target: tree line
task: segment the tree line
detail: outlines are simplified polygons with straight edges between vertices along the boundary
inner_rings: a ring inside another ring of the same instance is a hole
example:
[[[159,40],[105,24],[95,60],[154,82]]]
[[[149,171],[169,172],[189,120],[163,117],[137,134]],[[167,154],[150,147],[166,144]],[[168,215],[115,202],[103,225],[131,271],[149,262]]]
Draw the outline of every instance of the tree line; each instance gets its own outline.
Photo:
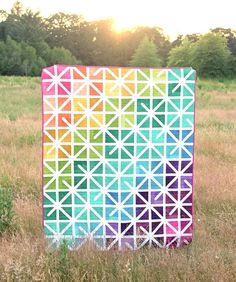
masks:
[[[16,1],[10,12],[0,10],[0,75],[24,75],[35,76],[39,75],[43,67],[55,64],[76,64],[106,66],[162,67],[167,66],[191,66],[196,69],[199,75],[203,77],[231,77],[236,75],[236,30],[221,28],[212,29],[206,35],[194,34],[185,36],[181,35],[172,43],[161,28],[140,26],[132,29],[123,31],[119,33],[114,31],[114,22],[110,19],[95,21],[86,21],[83,16],[73,14],[57,13],[47,17],[42,17],[39,12],[35,12],[23,6],[20,1]]]

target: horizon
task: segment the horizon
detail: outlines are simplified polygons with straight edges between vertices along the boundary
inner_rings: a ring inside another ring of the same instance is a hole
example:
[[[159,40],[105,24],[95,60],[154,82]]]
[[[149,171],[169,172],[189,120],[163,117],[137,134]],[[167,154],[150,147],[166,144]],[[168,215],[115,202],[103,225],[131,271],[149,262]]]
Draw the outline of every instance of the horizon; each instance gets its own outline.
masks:
[[[115,1],[103,0],[99,1],[93,0],[70,0],[58,2],[53,0],[47,3],[36,0],[33,3],[29,0],[22,0],[21,2],[26,8],[30,8],[34,11],[39,11],[41,15],[46,17],[58,12],[81,15],[88,21],[108,19],[114,20],[114,29],[118,32],[125,30],[129,30],[137,26],[145,26],[162,28],[165,34],[172,40],[176,39],[180,35],[184,35],[196,33],[206,33],[210,30],[218,27],[236,29],[236,21],[233,21],[234,12],[233,5],[234,0],[224,0],[224,6],[218,5],[221,1],[208,0],[206,5],[205,0],[199,0],[195,5],[194,9],[188,6],[189,0],[181,0],[177,3],[173,0],[166,1],[165,3],[155,4],[156,0],[146,0],[147,6],[140,5],[141,1],[135,1],[131,0],[128,2],[124,0],[120,0],[118,6]],[[0,4],[0,9],[9,12],[16,0],[7,0]],[[152,7],[160,7],[161,11],[160,14]],[[130,18],[131,9],[134,9],[134,12]],[[204,2],[204,11],[201,7]],[[199,16],[202,22],[197,21]],[[215,12],[209,16],[210,11]],[[178,15],[179,20],[176,20],[176,15]],[[125,9],[123,8],[123,4],[125,4]],[[168,8],[172,4],[171,9]]]

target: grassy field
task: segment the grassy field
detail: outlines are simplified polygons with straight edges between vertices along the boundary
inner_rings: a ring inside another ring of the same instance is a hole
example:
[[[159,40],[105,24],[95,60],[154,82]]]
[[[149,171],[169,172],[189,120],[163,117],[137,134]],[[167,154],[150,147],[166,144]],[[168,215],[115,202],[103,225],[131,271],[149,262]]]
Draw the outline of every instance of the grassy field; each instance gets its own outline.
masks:
[[[45,250],[41,225],[41,96],[39,78],[0,77],[0,187],[13,189],[14,195],[14,205],[15,217],[11,230],[0,238],[0,281],[172,281],[236,281],[236,81],[214,81],[198,80],[197,99],[197,108],[195,182],[195,233],[193,243],[189,246],[175,250],[163,250],[157,249],[118,253],[114,251],[104,252],[93,250],[91,246],[87,246],[77,252],[69,253],[63,247],[58,251],[53,253]]]

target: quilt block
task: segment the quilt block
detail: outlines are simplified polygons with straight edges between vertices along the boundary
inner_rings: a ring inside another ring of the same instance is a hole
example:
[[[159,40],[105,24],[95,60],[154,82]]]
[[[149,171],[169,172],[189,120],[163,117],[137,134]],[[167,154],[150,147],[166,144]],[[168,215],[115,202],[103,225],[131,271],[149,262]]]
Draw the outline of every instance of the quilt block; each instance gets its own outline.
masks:
[[[65,238],[72,250],[78,248],[90,239],[99,249],[137,249],[144,246],[171,247],[187,244],[192,240],[193,224],[192,212],[194,123],[195,83],[195,71],[191,68],[147,69],[139,68],[66,66],[57,65],[43,69],[42,74],[43,118],[43,221],[45,237],[54,245],[58,245]]]

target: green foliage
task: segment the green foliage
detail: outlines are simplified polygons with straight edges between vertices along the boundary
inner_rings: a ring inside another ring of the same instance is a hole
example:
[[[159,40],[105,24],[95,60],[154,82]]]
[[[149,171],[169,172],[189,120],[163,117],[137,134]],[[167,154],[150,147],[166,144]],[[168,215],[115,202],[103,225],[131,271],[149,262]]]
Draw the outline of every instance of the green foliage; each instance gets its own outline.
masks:
[[[194,33],[192,34],[182,35],[178,35],[177,39],[174,40],[171,44],[171,49],[173,49],[173,48],[181,45],[184,41],[188,41],[193,42],[193,43],[198,41],[201,35],[198,33]]]
[[[24,42],[19,43],[13,40],[9,37],[7,37],[6,42],[0,41],[0,74],[5,75],[27,75],[32,76],[39,75],[41,70],[46,64],[42,58],[37,56],[35,49]]]
[[[155,45],[152,41],[149,40],[147,36],[145,36],[142,41],[141,41],[132,58],[130,62],[130,66],[139,67],[160,67],[161,65],[161,59],[159,58],[157,49]]]
[[[0,188],[0,235],[1,235],[6,232],[12,231],[13,229],[13,221],[14,217],[13,208],[13,194],[11,189],[4,188]]]
[[[176,47],[171,49],[169,53],[168,62],[168,66],[190,66],[192,57],[192,52],[193,46],[192,42],[187,39],[185,39],[180,45]]]
[[[212,29],[211,32],[219,34],[225,38],[226,38],[227,42],[227,44],[228,48],[233,56],[236,56],[236,31],[228,28],[227,29],[223,28],[214,28],[216,29]]]
[[[57,277],[59,281],[65,282],[70,280],[72,276],[70,264],[71,260],[70,260],[68,248],[68,244],[66,240],[64,240],[61,244],[59,248],[58,252],[49,252],[47,256],[48,264],[48,266],[53,277]]]
[[[47,35],[44,29],[43,24],[43,18],[39,14],[39,12],[34,13],[32,10],[24,8],[24,7],[18,0],[13,6],[10,13],[4,22],[0,24],[4,29],[4,37],[1,39],[5,40],[8,35],[14,40],[18,42],[24,41],[29,45],[35,48],[37,53],[40,55],[40,50],[42,50],[42,45],[45,40]]]
[[[32,76],[36,76],[40,75],[42,68],[47,65],[60,64],[77,64],[81,62],[74,57],[69,50],[62,47],[56,47],[51,50],[45,42],[45,48],[42,54],[43,58],[37,55],[36,49],[24,42],[17,42],[9,37],[7,37],[6,42],[0,40],[0,74],[5,75],[13,75]]]
[[[116,65],[119,60],[119,59],[116,54],[119,49],[119,47],[117,44],[117,38],[113,28],[114,24],[113,21],[108,19],[109,20],[105,20],[95,21],[91,24],[93,37],[91,42],[89,43],[92,47],[91,52],[91,62],[88,62],[94,65],[104,65],[108,66],[112,65]]]
[[[37,56],[36,51],[36,49],[30,46],[24,42],[22,42],[21,45],[21,68],[20,68],[23,75],[30,76],[34,76],[38,75],[41,71],[41,70],[46,64],[46,63],[42,58]]]
[[[83,17],[78,15],[71,14],[67,14],[60,12],[50,16],[44,20],[44,27],[45,31],[48,35],[46,39],[46,40],[50,47],[63,47],[73,52],[77,46],[78,41],[77,37],[79,29],[80,29],[81,25],[84,21]]]
[[[234,56],[230,54],[230,52],[227,46],[227,41],[225,37],[218,33],[209,33],[199,37],[198,41],[191,41],[186,39],[178,46],[172,48],[169,54],[168,63],[169,66],[191,66],[196,69],[198,74],[203,77],[219,77],[224,76],[235,71],[235,65]]]
[[[76,59],[71,53],[70,51],[63,47],[63,41],[69,42],[73,42],[71,34],[72,27],[78,27],[75,16],[69,16],[62,14],[58,19],[57,17],[60,13],[53,17],[49,17],[48,20],[43,19],[38,12],[36,13],[29,9],[26,9],[19,0],[13,6],[9,14],[3,11],[1,13],[3,19],[0,23],[0,74],[5,75],[16,75],[39,76],[43,67],[56,64],[77,64],[82,62]],[[56,38],[61,41],[54,44],[51,49],[47,42],[46,43],[47,38]],[[70,36],[66,39],[67,31]],[[68,29],[65,28],[67,24]],[[62,33],[63,26],[64,28]]]
[[[122,66],[135,66],[158,67],[167,65],[172,66],[193,66],[201,77],[217,77],[221,76],[234,77],[236,73],[236,31],[219,27],[211,30],[211,32],[203,36],[197,33],[185,35],[179,35],[177,39],[171,43],[161,28],[141,26],[118,33],[114,30],[114,22],[110,19],[91,21],[86,21],[82,15],[68,14],[60,12],[47,17],[42,17],[39,12],[34,12],[30,9],[25,8],[20,1],[16,1],[9,13],[0,9],[0,74],[7,75],[21,75],[38,76],[44,66],[59,64],[83,64],[87,65]]]
[[[231,54],[228,58],[228,63],[227,61],[228,68],[227,73],[228,71],[228,77],[231,78],[235,78],[236,74],[236,55]]]
[[[219,34],[208,33],[200,38],[194,45],[193,56],[191,62],[192,66],[198,71],[198,74],[207,77],[216,77],[225,76],[227,73],[227,69],[228,65],[227,65],[230,54],[230,52],[227,47],[227,40]]]
[[[5,43],[4,42],[0,42],[0,74],[6,75],[13,74],[18,74],[20,75],[19,69],[21,64],[21,45],[16,42],[12,40],[8,37]]]
[[[70,51],[62,47],[54,47],[53,49],[49,49],[47,54],[45,54],[47,65],[60,64],[81,64],[81,61],[77,60],[71,53]]]
[[[128,30],[119,34],[114,31],[114,22],[108,19],[88,22],[80,15],[57,13],[46,18],[41,17],[39,13],[35,13],[30,10],[25,8],[18,0],[9,14],[3,14],[3,20],[0,24],[0,40],[5,40],[9,36],[18,42],[23,41],[36,49],[37,55],[45,60],[47,65],[49,65],[46,54],[48,55],[46,43],[52,48],[57,47],[63,47],[69,50],[76,59],[80,59],[84,64],[91,65],[114,65],[127,66],[138,45],[145,35],[153,42],[158,49],[161,59],[165,64],[170,45],[170,42],[164,34],[162,29],[155,27],[137,27],[132,30]]]

